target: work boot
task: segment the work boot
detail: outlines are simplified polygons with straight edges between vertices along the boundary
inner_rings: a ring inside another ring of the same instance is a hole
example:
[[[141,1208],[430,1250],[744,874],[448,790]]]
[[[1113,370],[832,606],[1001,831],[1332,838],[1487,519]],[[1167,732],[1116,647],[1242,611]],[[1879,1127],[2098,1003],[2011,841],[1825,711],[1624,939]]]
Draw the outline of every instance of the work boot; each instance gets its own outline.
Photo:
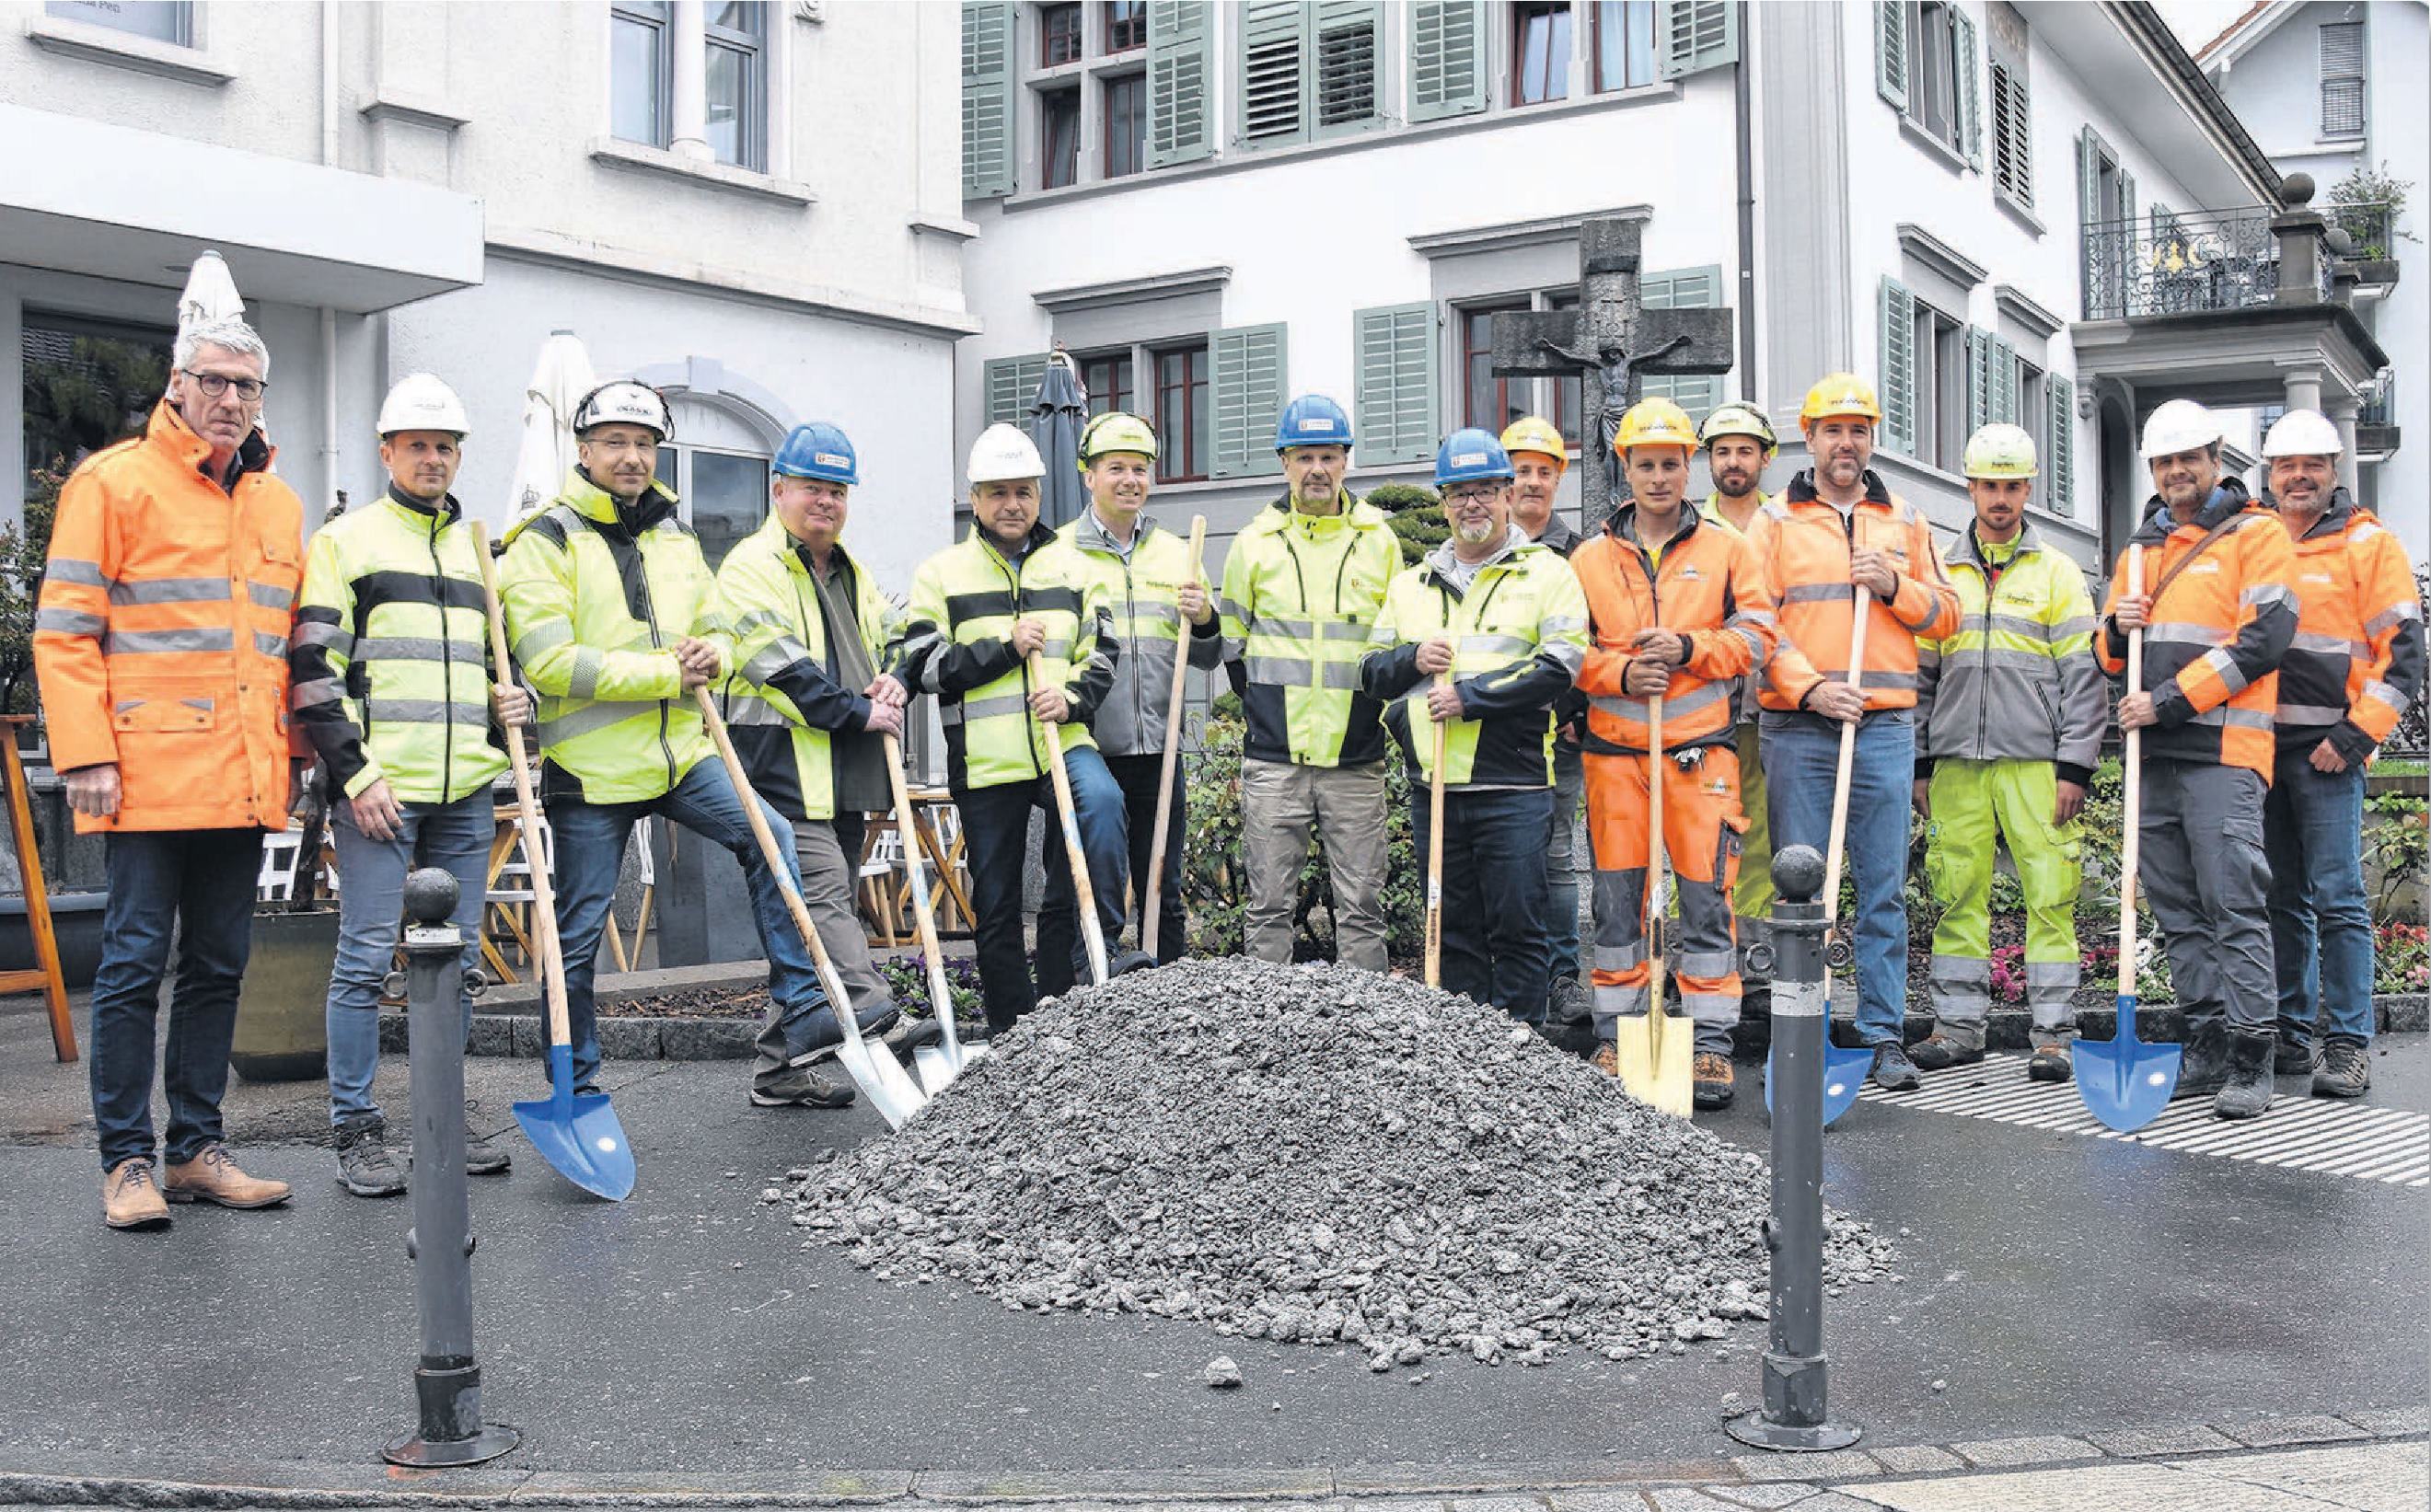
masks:
[[[1981,1030],[1955,1024],[1937,1024],[1933,1033],[1911,1048],[1909,1055],[1915,1066],[1923,1071],[1937,1071],[1982,1062],[1986,1054]]]
[[[478,1117],[478,1101],[467,1097],[464,1104],[465,1121],[465,1169],[468,1174],[481,1175],[503,1174],[511,1169],[511,1159],[508,1150],[482,1132],[482,1122]]]
[[[2179,1081],[2172,1094],[2173,1098],[2206,1095],[2219,1091],[2227,1077],[2228,1032],[2224,1019],[2211,1018],[2188,1026],[2184,1045]]]
[[[2364,1042],[2343,1038],[2330,1038],[2323,1042],[2320,1066],[2314,1074],[2311,1094],[2320,1097],[2351,1098],[2362,1096],[2370,1088],[2368,1047]]]
[[[237,1166],[223,1143],[214,1142],[204,1147],[192,1160],[168,1164],[162,1193],[170,1203],[208,1202],[235,1209],[255,1209],[285,1203],[292,1193],[286,1182],[249,1176]]]
[[[1603,1041],[1599,1044],[1591,1058],[1590,1063],[1594,1069],[1607,1076],[1618,1079],[1619,1072],[1617,1045],[1614,1041]]]
[[[1728,1055],[1712,1052],[1700,1052],[1693,1056],[1692,1104],[1695,1108],[1708,1110],[1726,1108],[1731,1105],[1735,1092],[1735,1068]]]
[[[2273,1056],[2273,1077],[2304,1078],[2313,1075],[2317,1066],[2314,1046],[2295,1040],[2283,1032],[2278,1038]]]
[[[145,1229],[168,1226],[172,1219],[155,1180],[151,1160],[142,1156],[129,1156],[105,1171],[102,1187],[106,1226],[117,1229]]]
[[[1870,1074],[1877,1088],[1888,1091],[1912,1090],[1920,1085],[1920,1077],[1917,1067],[1900,1042],[1891,1039],[1873,1046],[1874,1057]]]
[[[856,1094],[851,1086],[831,1081],[803,1067],[789,1068],[766,1080],[755,1083],[749,1095],[752,1105],[763,1107],[811,1106],[824,1108],[844,1108],[853,1104]]]
[[[377,1114],[352,1115],[338,1125],[335,1135],[340,1180],[348,1191],[359,1197],[377,1198],[402,1194],[409,1188],[405,1166],[386,1145],[384,1119]]]
[[[2255,1031],[2237,1030],[2229,1035],[2225,1083],[2216,1094],[2213,1105],[2215,1116],[2223,1120],[2245,1120],[2258,1117],[2270,1106],[2274,1091],[2272,1065],[2276,1036],[2272,1030]]]
[[[2063,1083],[2072,1078],[2072,1062],[2069,1047],[2064,1041],[2036,1045],[2028,1063],[2026,1072],[2029,1081]]]

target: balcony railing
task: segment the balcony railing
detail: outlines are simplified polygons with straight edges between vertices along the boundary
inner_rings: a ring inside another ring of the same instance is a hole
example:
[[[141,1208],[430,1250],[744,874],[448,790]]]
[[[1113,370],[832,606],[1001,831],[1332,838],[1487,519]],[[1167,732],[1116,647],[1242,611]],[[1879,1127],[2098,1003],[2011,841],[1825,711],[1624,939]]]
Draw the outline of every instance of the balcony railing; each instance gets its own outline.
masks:
[[[2394,374],[2383,378],[2379,388],[2378,396],[2362,406],[2357,416],[2357,426],[2380,427],[2395,424]]]
[[[2359,261],[2379,261],[2394,258],[2395,231],[2391,206],[2386,203],[2332,204],[2322,208],[2331,224],[2345,230],[2353,241],[2352,259]]]
[[[2278,299],[2280,249],[2269,211],[2255,208],[2087,223],[2083,229],[2085,319],[2099,320],[2235,310],[2271,305]]]

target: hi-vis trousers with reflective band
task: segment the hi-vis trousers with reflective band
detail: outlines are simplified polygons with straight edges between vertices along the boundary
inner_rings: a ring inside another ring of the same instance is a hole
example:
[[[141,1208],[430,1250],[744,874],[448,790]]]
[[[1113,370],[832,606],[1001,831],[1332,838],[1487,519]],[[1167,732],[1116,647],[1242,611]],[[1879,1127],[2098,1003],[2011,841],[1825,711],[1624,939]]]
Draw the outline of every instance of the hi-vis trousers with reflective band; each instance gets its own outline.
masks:
[[[1744,821],[1739,805],[1737,756],[1729,746],[1707,746],[1686,771],[1668,755],[1663,764],[1667,897],[1676,901],[1677,917],[1667,928],[1665,1010],[1693,1019],[1697,1050],[1728,1054],[1741,1005],[1731,898],[1739,869]],[[1647,1013],[1650,967],[1644,923],[1651,836],[1647,756],[1588,754],[1584,758],[1595,873],[1595,940],[1592,977],[1596,1034],[1602,1040],[1616,1038],[1618,1018]]]
[[[2023,892],[2026,914],[2024,981],[2037,1043],[2057,1042],[2074,1030],[2071,1002],[2080,981],[2080,956],[2072,911],[2083,882],[2077,825],[2053,823],[2056,779],[2052,762],[2019,759],[1980,761],[1942,757],[1935,763],[1930,789],[1926,874],[1942,912],[1932,940],[1931,989],[1935,1015],[1945,1023],[1974,1026],[1979,1035],[1990,1005],[1990,898],[1996,836],[2008,848]]]

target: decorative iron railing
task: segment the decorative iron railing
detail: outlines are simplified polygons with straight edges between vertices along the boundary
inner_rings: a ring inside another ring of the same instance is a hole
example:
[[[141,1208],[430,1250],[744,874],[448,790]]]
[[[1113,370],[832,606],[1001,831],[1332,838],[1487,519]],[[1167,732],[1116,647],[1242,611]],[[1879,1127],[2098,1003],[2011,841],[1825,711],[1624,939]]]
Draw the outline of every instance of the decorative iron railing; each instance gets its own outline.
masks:
[[[2249,208],[2230,210],[2163,213],[2085,224],[2082,238],[2086,320],[2100,320],[2233,310],[2273,304],[2280,283],[2280,249],[2269,210]]]

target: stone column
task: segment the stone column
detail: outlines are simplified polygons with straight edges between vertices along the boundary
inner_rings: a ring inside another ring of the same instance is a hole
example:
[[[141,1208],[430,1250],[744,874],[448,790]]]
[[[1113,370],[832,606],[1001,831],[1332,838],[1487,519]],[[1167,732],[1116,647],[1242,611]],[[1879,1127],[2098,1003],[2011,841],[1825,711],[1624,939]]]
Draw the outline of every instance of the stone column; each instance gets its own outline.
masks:
[[[670,148],[676,155],[697,161],[713,161],[714,155],[706,139],[706,86],[705,0],[672,0],[669,45],[673,48],[670,108]]]
[[[2320,411],[2322,407],[2322,376],[2318,369],[2298,369],[2288,371],[2285,380],[2285,407],[2290,410],[2302,408]]]
[[[2360,402],[2353,396],[2333,401],[2326,409],[2327,416],[2336,426],[2343,448],[2336,465],[2339,481],[2355,497],[2360,499],[2356,437]]]

